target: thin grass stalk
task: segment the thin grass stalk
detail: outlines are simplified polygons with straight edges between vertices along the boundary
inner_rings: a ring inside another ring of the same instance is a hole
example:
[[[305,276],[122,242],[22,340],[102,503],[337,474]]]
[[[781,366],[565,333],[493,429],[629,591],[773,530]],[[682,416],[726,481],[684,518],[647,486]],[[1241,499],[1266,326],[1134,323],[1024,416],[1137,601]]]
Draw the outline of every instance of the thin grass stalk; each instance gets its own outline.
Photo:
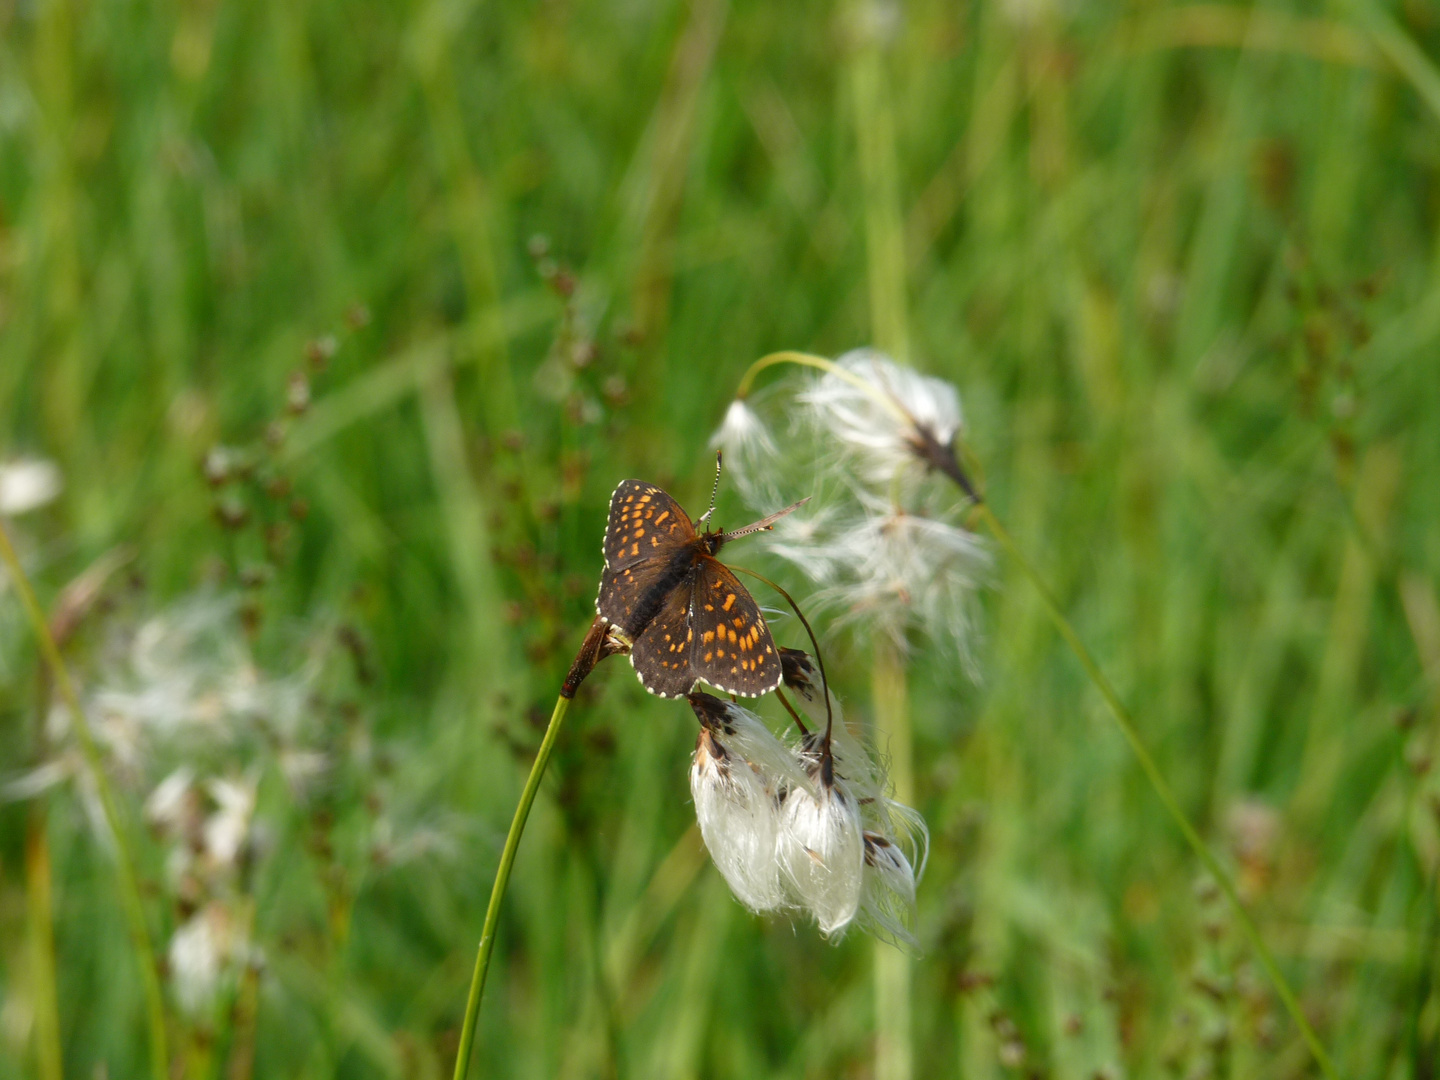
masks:
[[[879,347],[902,361],[908,359],[909,343],[903,225],[900,213],[893,116],[881,49],[873,31],[857,25],[857,33],[862,35],[849,73],[855,111],[858,159],[863,192],[866,233],[867,270],[873,338]],[[854,16],[858,25],[865,18],[858,10]]]
[[[910,956],[886,942],[874,943],[876,1024],[875,1075],[878,1080],[898,1080],[914,1075],[911,966]],[[897,800],[910,805],[914,803],[912,732],[906,667],[903,655],[894,644],[881,638],[876,644],[872,665],[872,695],[881,746],[890,757],[890,774]]]
[[[1253,919],[1242,902],[1233,881],[1211,849],[1187,817],[1172,790],[1139,735],[1129,711],[1063,612],[1051,590],[985,501],[977,505],[978,514],[1039,595],[1048,616],[1102,696],[1153,789],[1184,839],[1226,896],[1249,943],[1327,1080],[1339,1080],[1334,1064],[1313,1029]]]
[[[121,824],[120,814],[97,745],[48,622],[4,526],[0,522],[0,559],[9,571],[56,686],[71,715],[74,729],[87,765],[91,773],[116,850],[116,862],[122,905],[139,966],[146,1005],[151,1071],[154,1080],[168,1080],[168,1053],[164,1006],[159,973],[146,921],[133,856]]]
[[[228,1051],[225,1073],[226,1080],[252,1080],[254,1072],[260,977],[259,966],[252,962],[247,962],[242,972],[239,991],[232,1009],[233,1015],[231,1022],[232,1039]]]
[[[849,74],[856,126],[857,154],[863,195],[867,271],[873,339],[880,348],[904,362],[909,356],[909,341],[904,234],[900,208],[894,126],[883,48],[877,29],[867,25],[868,12],[860,5],[850,11],[856,42]],[[911,958],[883,941],[874,943],[875,1002],[875,1073],[877,1080],[909,1080],[913,1075],[913,1048],[911,1044]],[[912,735],[903,657],[885,643],[876,644],[872,685],[881,731],[887,741],[898,798],[907,803],[914,801],[910,789]]]
[[[468,1073],[479,1009],[494,944],[500,909],[522,833],[571,699],[563,694],[558,699],[520,798],[501,856],[483,926],[463,1023],[454,1072],[454,1080],[464,1080]]]
[[[35,1037],[39,1076],[44,1080],[63,1080],[63,1058],[60,1033],[53,925],[52,869],[47,829],[47,815],[44,801],[39,801],[28,816],[25,849],[25,876],[31,995],[35,1010]]]
[[[63,1080],[63,1051],[61,1043],[54,933],[53,873],[48,833],[48,797],[42,796],[31,805],[26,822],[25,855],[25,889],[32,1003],[34,1007],[37,1066],[42,1080]],[[37,725],[40,734],[42,755],[48,748],[44,742],[44,720],[51,694],[51,681],[42,668],[37,676]]]

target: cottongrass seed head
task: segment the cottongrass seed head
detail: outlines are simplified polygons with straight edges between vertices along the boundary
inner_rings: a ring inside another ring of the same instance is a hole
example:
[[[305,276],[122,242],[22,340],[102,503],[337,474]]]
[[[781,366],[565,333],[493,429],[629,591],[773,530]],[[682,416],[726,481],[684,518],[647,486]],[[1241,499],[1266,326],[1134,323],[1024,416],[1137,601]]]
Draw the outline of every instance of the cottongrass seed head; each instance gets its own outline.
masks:
[[[220,901],[212,901],[197,910],[174,931],[167,949],[168,968],[172,997],[181,1011],[192,1018],[203,1018],[215,1009],[224,990],[233,983],[244,964],[256,962],[250,942],[238,917],[231,907]]]
[[[688,697],[701,726],[691,770],[692,792],[701,833],[713,860],[739,901],[758,913],[793,911],[811,914],[822,933],[837,939],[853,924],[897,944],[914,947],[915,864],[902,848],[923,851],[926,830],[919,814],[889,798],[885,770],[844,725],[833,698],[832,711],[836,719],[828,765],[821,734],[811,731],[789,746],[776,737],[756,714],[702,692]]]
[[[988,574],[989,556],[983,542],[957,520],[968,500],[969,484],[955,456],[962,418],[958,394],[951,384],[905,367],[872,350],[857,350],[838,359],[836,372],[778,383],[748,399],[732,402],[714,439],[743,498],[755,511],[812,496],[806,508],[776,523],[765,549],[793,564],[820,587],[815,597],[817,607],[862,636],[882,637],[903,651],[915,630],[952,649],[974,673],[971,648],[975,591]]]
[[[950,448],[963,427],[958,392],[949,382],[920,374],[874,350],[861,349],[842,355],[835,364],[854,379],[828,372],[812,380],[797,393],[796,402],[809,413],[813,423],[825,432],[868,484],[882,487],[893,483],[898,476],[924,471],[927,464],[925,448],[931,442]]]
[[[809,782],[786,746],[751,712],[705,693],[694,693],[689,699],[701,726],[691,766],[691,788],[699,829],[715,864],[739,900],[756,912],[771,912],[791,905],[776,853],[780,838],[782,800],[789,789]]]
[[[41,508],[58,497],[63,487],[63,474],[55,463],[46,459],[27,457],[0,462],[0,516],[18,516]]]

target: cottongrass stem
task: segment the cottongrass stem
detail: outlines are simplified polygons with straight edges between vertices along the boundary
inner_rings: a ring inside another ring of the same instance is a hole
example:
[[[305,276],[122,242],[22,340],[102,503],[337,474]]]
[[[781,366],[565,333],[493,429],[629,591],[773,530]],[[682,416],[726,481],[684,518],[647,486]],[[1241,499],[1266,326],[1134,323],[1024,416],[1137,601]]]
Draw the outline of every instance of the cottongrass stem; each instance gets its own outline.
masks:
[[[558,697],[544,736],[522,793],[502,852],[482,930],[460,1038],[454,1074],[455,1080],[463,1080],[467,1075],[475,1034],[475,1028],[489,964],[493,951],[500,909],[523,830],[571,700],[562,694]]]
[[[1335,1066],[1309,1022],[1255,922],[1241,900],[1234,882],[1186,815],[1164,775],[1143,742],[1128,709],[1061,609],[1055,596],[986,502],[981,502],[978,510],[988,527],[1037,592],[1050,619],[1101,694],[1154,791],[1185,840],[1225,894],[1247,939],[1324,1075],[1331,1080],[1339,1080]]]
[[[60,695],[73,718],[74,729],[95,784],[107,825],[115,843],[122,905],[139,966],[146,1006],[152,1080],[168,1080],[168,1052],[164,1005],[159,974],[146,920],[133,858],[98,747],[48,622],[5,528],[0,521],[0,560],[7,567]]]
[[[982,495],[976,491],[962,465],[958,439],[946,448],[948,460],[941,462],[923,421],[909,414],[897,396],[886,388],[870,383],[825,357],[788,351],[770,354],[754,362],[743,376],[736,397],[743,401],[750,393],[756,376],[767,368],[787,363],[819,369],[854,386],[860,382],[879,408],[911,427],[918,457],[953,480],[974,501],[978,514],[1040,596],[1047,614],[1100,693],[1160,802],[1194,853],[1225,894],[1244,933],[1283,1004],[1327,1080],[1339,1080],[1337,1069],[1304,1013],[1295,994],[1279,968],[1258,927],[1241,900],[1233,880],[1187,816],[1142,739],[1126,706],[1063,612],[1043,577],[1023,553]]]
[[[563,685],[519,801],[505,842],[484,921],[457,1052],[454,1080],[464,1080],[468,1073],[480,1005],[498,925],[500,910],[524,827],[571,701],[580,684],[601,658],[626,650],[628,646],[611,635],[611,627],[597,615]]]

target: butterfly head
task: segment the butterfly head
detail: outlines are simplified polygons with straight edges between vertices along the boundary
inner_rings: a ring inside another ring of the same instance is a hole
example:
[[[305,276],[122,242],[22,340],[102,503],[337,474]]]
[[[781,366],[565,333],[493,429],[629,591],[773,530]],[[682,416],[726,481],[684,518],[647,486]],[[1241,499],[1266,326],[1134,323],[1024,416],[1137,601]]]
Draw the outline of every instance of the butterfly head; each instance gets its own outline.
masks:
[[[723,529],[706,530],[698,536],[699,545],[704,554],[714,557],[728,540],[733,538],[733,534],[728,534]]]

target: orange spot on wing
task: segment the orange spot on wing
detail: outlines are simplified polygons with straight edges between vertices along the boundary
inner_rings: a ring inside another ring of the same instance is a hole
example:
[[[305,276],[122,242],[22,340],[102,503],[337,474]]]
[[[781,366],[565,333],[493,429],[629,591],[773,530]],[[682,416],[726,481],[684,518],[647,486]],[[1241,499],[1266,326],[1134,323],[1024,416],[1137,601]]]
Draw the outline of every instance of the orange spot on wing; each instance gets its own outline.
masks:
[[[736,599],[735,593],[728,594],[724,603],[722,606],[724,611],[729,611]]]

